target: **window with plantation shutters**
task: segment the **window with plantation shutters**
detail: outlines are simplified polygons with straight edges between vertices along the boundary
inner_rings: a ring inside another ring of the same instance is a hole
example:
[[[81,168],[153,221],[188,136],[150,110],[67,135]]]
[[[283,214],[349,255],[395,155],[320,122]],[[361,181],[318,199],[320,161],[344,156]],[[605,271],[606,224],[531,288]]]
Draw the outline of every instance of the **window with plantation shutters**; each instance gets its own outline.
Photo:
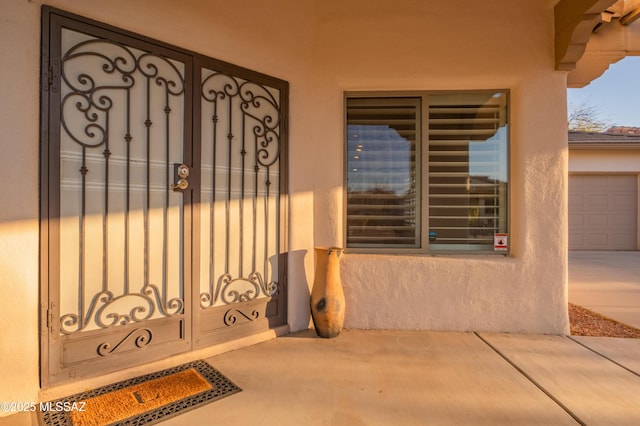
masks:
[[[346,152],[346,242],[348,248],[377,249],[405,249],[416,252],[505,252],[505,247],[496,245],[497,237],[508,233],[508,93],[504,91],[463,91],[455,92],[413,93],[401,96],[363,95],[346,96],[347,145]]]
[[[420,130],[420,99],[365,98],[347,100],[347,244],[351,247],[418,247],[419,205],[416,201],[418,181],[415,164]]]
[[[435,94],[428,96],[429,147],[428,154],[428,192],[430,243],[430,249],[445,249],[494,250],[494,235],[506,233],[507,161],[506,93],[483,93]]]

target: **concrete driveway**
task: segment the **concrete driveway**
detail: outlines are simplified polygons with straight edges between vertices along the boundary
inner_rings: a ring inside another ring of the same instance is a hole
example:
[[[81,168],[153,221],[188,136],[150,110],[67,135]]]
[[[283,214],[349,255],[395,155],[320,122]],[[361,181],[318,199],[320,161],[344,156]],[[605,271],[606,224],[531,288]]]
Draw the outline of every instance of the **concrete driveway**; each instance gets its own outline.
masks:
[[[571,251],[569,255],[569,301],[574,304],[579,305],[613,319],[636,328],[640,328],[640,251]]]

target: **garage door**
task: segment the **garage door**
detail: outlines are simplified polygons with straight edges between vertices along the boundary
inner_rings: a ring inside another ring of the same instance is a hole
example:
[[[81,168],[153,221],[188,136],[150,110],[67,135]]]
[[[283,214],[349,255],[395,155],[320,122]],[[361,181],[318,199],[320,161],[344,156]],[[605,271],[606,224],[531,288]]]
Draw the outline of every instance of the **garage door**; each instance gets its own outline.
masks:
[[[636,175],[579,175],[569,176],[569,250],[638,250],[638,180]]]

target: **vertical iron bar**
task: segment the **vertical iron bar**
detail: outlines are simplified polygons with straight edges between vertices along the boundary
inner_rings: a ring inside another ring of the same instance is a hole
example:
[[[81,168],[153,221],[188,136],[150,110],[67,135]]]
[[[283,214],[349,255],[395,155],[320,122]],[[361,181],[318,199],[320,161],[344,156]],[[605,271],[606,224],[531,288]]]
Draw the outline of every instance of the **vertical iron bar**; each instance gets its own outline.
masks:
[[[150,116],[150,103],[146,102],[146,119],[144,123],[146,128],[146,184],[145,207],[143,212],[144,218],[144,260],[144,281],[143,285],[146,285],[150,283],[149,270],[149,265],[150,261],[149,257],[150,239],[149,233],[150,221],[150,210],[151,176],[151,134],[150,129],[152,124]],[[146,93],[150,93],[150,78],[146,78]]]
[[[170,191],[169,187],[170,177],[170,149],[169,126],[169,115],[170,111],[169,104],[169,92],[168,88],[165,88],[165,106],[164,110],[165,114],[165,194],[165,204],[163,210],[163,264],[162,293],[161,297],[164,305],[166,306],[168,282],[168,264],[168,218]]]
[[[229,95],[228,124],[228,165],[228,178],[227,183],[226,206],[226,233],[225,242],[226,240],[225,249],[225,273],[229,273],[229,257],[230,235],[230,216],[231,194],[232,184],[231,186],[232,174],[232,142],[233,136],[232,129],[232,99]]]
[[[102,276],[102,291],[108,291],[108,226],[109,204],[109,162],[111,154],[109,148],[109,141],[108,137],[105,141],[105,149],[103,153],[105,160],[104,194],[103,219],[102,217],[103,223],[102,225],[103,229],[103,243]]]
[[[242,145],[240,153],[241,155],[241,180],[240,187],[239,210],[239,245],[238,249],[239,253],[239,277],[244,277],[243,262],[243,255],[244,221],[244,204],[245,182],[245,158],[246,154],[245,143],[245,121],[246,115],[242,113],[241,128],[241,133]]]
[[[124,247],[124,290],[123,294],[129,294],[129,232],[130,210],[130,174],[131,148],[130,119],[131,110],[130,103],[130,89],[127,87],[126,94],[126,108],[125,113],[126,117],[126,132],[124,137],[126,146],[126,176],[125,199],[125,211],[124,218],[125,224]]]
[[[86,147],[82,145],[82,163],[79,171],[81,175],[81,196],[80,205],[79,238],[79,276],[78,283],[79,287],[78,310],[79,314],[78,316],[79,326],[78,330],[84,328],[84,323],[85,279],[85,231],[86,209],[86,175],[88,171],[86,164]]]
[[[212,126],[213,135],[212,136],[212,162],[211,191],[211,198],[209,207],[210,217],[210,227],[209,231],[210,237],[209,244],[210,248],[209,259],[209,282],[210,292],[212,299],[212,304],[216,301],[213,300],[214,294],[214,268],[215,248],[214,244],[215,238],[215,219],[214,221],[215,208],[214,210],[216,195],[216,169],[217,125],[218,121],[217,108],[217,99],[215,99],[213,103]]]
[[[268,165],[266,168],[266,177],[265,184],[266,188],[265,201],[264,224],[264,241],[265,239],[264,248],[265,258],[269,257],[268,256],[269,242],[269,207],[270,187],[271,183],[269,179],[270,173],[270,168]],[[264,279],[266,283],[268,279],[267,270],[268,266],[265,260],[263,267],[264,275]]]
[[[254,191],[252,203],[252,221],[253,225],[252,248],[252,263],[251,272],[256,272],[257,242],[257,210],[258,188],[259,167],[258,162],[258,138],[256,135],[254,138]],[[265,257],[267,254],[265,252]]]

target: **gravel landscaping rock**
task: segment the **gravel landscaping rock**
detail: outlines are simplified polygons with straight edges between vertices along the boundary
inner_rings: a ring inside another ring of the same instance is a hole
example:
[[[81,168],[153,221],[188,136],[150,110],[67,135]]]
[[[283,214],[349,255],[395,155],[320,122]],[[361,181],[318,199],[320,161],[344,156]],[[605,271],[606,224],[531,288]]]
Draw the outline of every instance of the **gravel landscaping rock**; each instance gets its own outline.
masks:
[[[640,338],[640,330],[630,326],[623,324],[599,314],[584,308],[580,306],[569,303],[569,309],[570,329],[571,335],[584,336],[614,337],[625,338]]]

